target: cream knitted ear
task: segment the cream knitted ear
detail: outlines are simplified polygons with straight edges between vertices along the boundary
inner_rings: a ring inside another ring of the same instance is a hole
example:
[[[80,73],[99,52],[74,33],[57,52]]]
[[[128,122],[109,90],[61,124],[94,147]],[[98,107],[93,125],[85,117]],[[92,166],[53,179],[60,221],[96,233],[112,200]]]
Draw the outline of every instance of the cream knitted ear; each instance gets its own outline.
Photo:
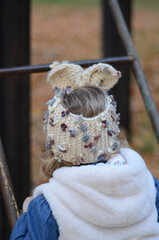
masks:
[[[118,80],[121,76],[121,73],[111,66],[112,65],[107,64],[103,64],[99,63],[100,64],[96,64],[91,67],[87,68],[83,73],[82,82],[82,84],[88,84],[97,86],[101,86],[105,88],[107,90],[111,89],[118,81]]]
[[[52,88],[57,87],[61,89],[65,88],[70,85],[73,89],[80,86],[90,85],[101,86],[105,88],[107,90],[111,89],[118,81],[122,74],[110,65],[108,64],[101,64],[101,63],[93,65],[85,70],[83,70],[81,66],[67,62],[66,61],[61,63],[60,63],[56,61],[49,67],[53,69],[48,73],[48,75],[47,80],[51,86]]]
[[[61,63],[57,62],[53,62],[53,64],[49,66],[53,69],[48,73],[47,80],[49,84],[50,84],[52,88],[57,87],[61,89],[68,87],[66,86],[70,86],[73,88],[77,87],[75,86],[80,86],[81,79],[83,72],[83,70],[79,65],[71,64],[67,62],[63,62]]]

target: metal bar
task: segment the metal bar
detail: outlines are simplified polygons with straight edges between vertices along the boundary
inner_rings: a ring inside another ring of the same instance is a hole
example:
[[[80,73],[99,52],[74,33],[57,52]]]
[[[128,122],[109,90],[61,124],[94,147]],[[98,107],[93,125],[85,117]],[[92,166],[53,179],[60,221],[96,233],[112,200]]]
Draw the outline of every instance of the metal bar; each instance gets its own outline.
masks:
[[[157,111],[157,109],[152,97],[148,84],[143,71],[138,57],[131,38],[130,34],[128,30],[122,14],[117,0],[108,0],[114,19],[116,23],[117,28],[122,41],[126,49],[129,56],[133,56],[134,57],[134,61],[132,63],[132,70],[137,81],[141,94],[143,98],[148,115],[149,115],[154,132],[159,143],[159,115]]]
[[[114,21],[110,7],[107,1],[106,0],[102,0],[102,13],[103,32],[102,36],[103,44],[103,57],[105,58],[110,57],[125,56],[128,54],[127,53],[123,45],[116,27],[115,21]],[[129,135],[131,131],[130,128],[131,117],[130,116],[130,77],[131,69],[130,69],[128,64],[125,64],[118,66],[118,70],[122,72],[122,77],[118,83],[113,89],[113,93],[118,101],[118,104],[119,110],[121,114],[120,125],[124,127],[125,131],[126,129],[128,134]],[[132,0],[119,0],[119,2],[120,8],[123,14],[124,18],[129,30],[131,29],[131,16]]]
[[[10,76],[17,75],[21,75],[25,74],[36,73],[45,72],[50,70],[50,64],[45,64],[43,65],[23,66],[19,67],[8,68],[4,68],[0,69],[0,77]],[[105,63],[116,64],[118,63],[123,64],[128,63],[132,63],[133,59],[133,57],[131,56],[123,56],[119,57],[107,58],[91,60],[78,61],[70,62],[71,63],[78,64],[84,67],[87,67],[93,64],[100,63]]]
[[[11,230],[12,230],[19,216],[18,208],[17,205],[14,194],[12,186],[9,172],[5,156],[2,144],[1,137],[0,140],[0,187],[4,201],[5,206],[8,218],[9,223]]]

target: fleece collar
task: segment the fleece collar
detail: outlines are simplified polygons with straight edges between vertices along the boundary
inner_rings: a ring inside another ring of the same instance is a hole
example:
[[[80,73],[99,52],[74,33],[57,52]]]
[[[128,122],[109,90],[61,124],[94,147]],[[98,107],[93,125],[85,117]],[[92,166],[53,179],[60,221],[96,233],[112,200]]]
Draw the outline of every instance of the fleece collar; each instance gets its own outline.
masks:
[[[140,155],[133,150],[121,148],[119,154],[115,156],[116,160],[123,158],[127,161],[127,165],[119,165],[119,166],[102,163],[95,165],[91,165],[75,167],[64,167],[59,169],[54,172],[53,176],[48,183],[40,186],[34,191],[34,196],[43,193],[50,206],[59,226],[60,232],[60,238],[58,239],[65,240],[87,239],[94,240],[99,239],[103,240],[130,239],[137,240],[141,237],[146,240],[155,239],[159,239],[159,225],[157,222],[157,212],[155,205],[156,192],[153,179]],[[107,238],[104,236],[110,236]]]

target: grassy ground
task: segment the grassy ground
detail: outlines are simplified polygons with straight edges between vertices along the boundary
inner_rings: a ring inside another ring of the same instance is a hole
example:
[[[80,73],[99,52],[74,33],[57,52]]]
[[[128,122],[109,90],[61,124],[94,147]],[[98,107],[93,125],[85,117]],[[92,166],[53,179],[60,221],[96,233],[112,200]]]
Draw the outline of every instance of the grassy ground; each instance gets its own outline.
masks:
[[[74,60],[100,58],[102,56],[101,41],[101,11],[99,1],[95,0],[84,0],[76,1],[70,0],[46,1],[34,0],[32,7],[31,28],[31,58],[32,64],[38,64],[49,63],[55,60]],[[149,83],[152,94],[159,110],[159,83],[158,79],[159,71],[159,63],[158,59],[159,53],[159,36],[158,13],[156,10],[159,6],[158,1],[136,0],[134,3],[134,9],[132,17],[133,35],[133,39],[142,64]],[[131,86],[131,128],[132,132],[131,137],[131,146],[143,156],[149,168],[154,175],[159,177],[159,158],[158,145],[153,132],[141,97],[138,88],[134,79],[132,79]],[[46,101],[50,98],[52,94],[49,87],[45,81],[46,77],[46,73],[32,75],[31,85],[32,89],[32,162],[32,178],[34,183],[39,163],[39,154],[41,147],[45,141],[45,137],[42,132],[42,123],[43,114],[46,109]],[[60,4],[64,2],[66,4]]]

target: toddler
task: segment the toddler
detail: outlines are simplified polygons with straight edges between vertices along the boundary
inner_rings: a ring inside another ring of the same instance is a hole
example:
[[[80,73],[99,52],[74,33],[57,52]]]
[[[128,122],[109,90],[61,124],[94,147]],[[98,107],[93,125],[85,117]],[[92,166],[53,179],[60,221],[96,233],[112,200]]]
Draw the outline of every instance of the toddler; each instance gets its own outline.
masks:
[[[53,89],[54,93],[54,97],[47,103],[49,110],[45,113],[44,122],[44,130],[46,133],[46,149],[42,155],[42,166],[41,170],[45,184],[40,184],[34,191],[33,198],[28,207],[26,201],[24,207],[27,211],[21,215],[17,222],[11,235],[10,239],[63,240],[159,240],[158,206],[159,204],[158,181],[151,174],[148,170],[141,156],[136,152],[127,147],[123,147],[119,139],[119,128],[120,114],[116,112],[116,102],[113,96],[107,93],[117,82],[121,75],[121,73],[108,64],[97,64],[84,70],[80,66],[66,62],[61,63],[55,62],[51,65],[52,70],[48,74],[47,80]]]

